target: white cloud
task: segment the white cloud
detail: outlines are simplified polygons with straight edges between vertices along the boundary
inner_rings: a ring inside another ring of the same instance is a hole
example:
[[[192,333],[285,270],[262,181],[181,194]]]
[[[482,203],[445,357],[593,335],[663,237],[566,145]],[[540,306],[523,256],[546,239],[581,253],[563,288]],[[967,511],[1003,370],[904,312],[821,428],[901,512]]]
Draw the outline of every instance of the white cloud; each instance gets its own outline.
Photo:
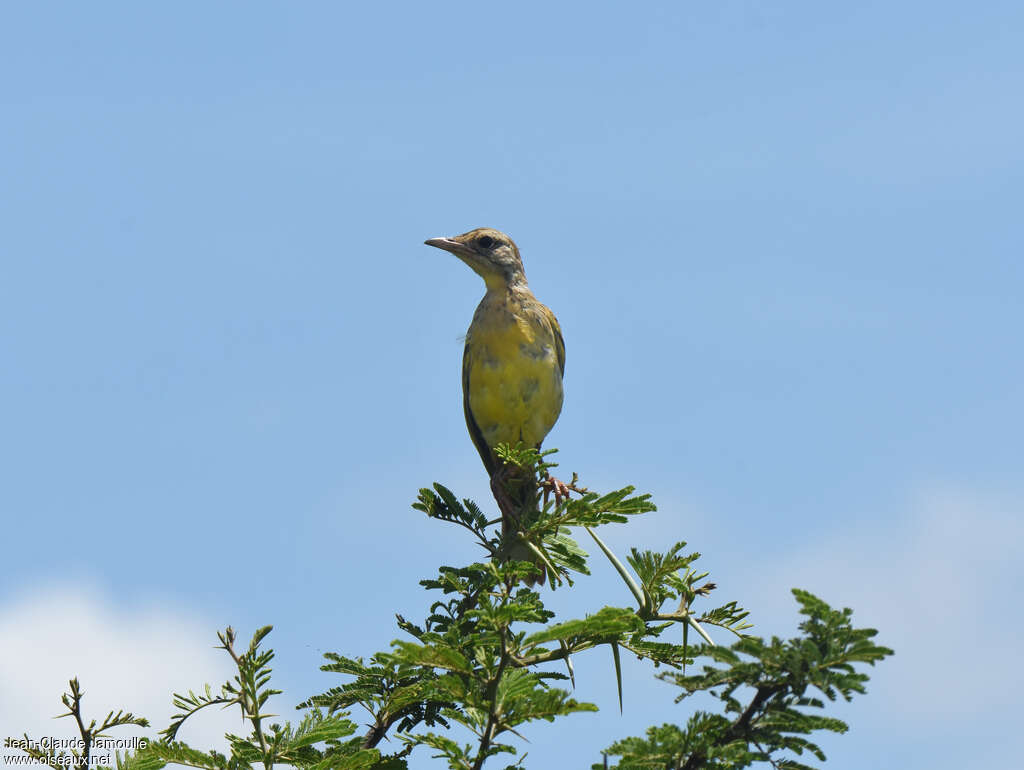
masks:
[[[68,680],[77,675],[84,694],[82,705],[85,716],[101,721],[108,711],[122,709],[150,719],[150,729],[127,727],[111,731],[111,737],[150,736],[166,726],[173,712],[171,693],[198,690],[207,682],[216,689],[233,674],[231,661],[222,650],[215,650],[215,625],[178,608],[157,604],[142,609],[122,610],[103,598],[100,592],[67,586],[54,586],[23,595],[0,608],[0,715],[0,737],[78,737],[73,720],[52,718],[65,711],[59,696],[68,690]],[[178,736],[197,748],[225,750],[224,731],[241,732],[237,711],[210,707],[187,721]]]
[[[878,641],[897,652],[871,672],[871,698],[874,708],[905,725],[909,718],[933,727],[982,719],[1015,704],[1024,679],[1019,667],[1000,664],[1017,658],[1024,622],[1015,610],[1024,576],[1020,544],[1024,539],[1024,501],[1019,497],[1001,497],[946,485],[933,485],[914,495],[906,513],[880,525],[875,517],[835,533],[825,541],[801,547],[759,564],[758,599],[771,604],[793,586],[805,587],[837,607],[853,607],[855,626],[878,628]]]

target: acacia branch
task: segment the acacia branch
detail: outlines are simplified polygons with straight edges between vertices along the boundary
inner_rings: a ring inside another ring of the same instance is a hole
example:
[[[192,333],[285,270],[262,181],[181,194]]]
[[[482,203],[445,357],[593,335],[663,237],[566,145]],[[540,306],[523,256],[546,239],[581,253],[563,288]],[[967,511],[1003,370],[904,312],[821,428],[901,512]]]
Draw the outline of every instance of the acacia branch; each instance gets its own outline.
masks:
[[[731,723],[729,727],[713,745],[718,746],[724,746],[738,739],[744,738],[748,732],[757,712],[774,696],[786,688],[782,685],[759,686],[752,701],[739,717]],[[707,758],[705,750],[692,753],[685,763],[680,766],[680,770],[697,770],[702,767]]]
[[[507,628],[502,626],[500,635],[501,645],[501,653],[498,667],[494,676],[488,687],[488,695],[490,702],[487,724],[481,735],[478,754],[471,770],[480,770],[487,757],[497,724],[498,689],[510,656],[507,649]]]

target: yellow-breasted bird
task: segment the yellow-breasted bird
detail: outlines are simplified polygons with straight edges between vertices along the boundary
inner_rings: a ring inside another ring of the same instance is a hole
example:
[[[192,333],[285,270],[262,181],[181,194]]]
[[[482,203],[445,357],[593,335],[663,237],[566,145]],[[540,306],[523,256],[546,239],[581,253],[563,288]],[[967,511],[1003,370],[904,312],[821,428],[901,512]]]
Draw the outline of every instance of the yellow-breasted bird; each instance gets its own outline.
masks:
[[[472,439],[491,478],[491,486],[502,512],[503,536],[517,529],[520,513],[538,504],[532,473],[526,478],[516,478],[516,469],[504,467],[493,451],[500,442],[514,445],[519,441],[538,448],[557,420],[562,407],[565,348],[560,326],[552,311],[536,299],[529,287],[517,245],[506,235],[492,228],[479,228],[454,237],[429,239],[424,243],[453,253],[483,278],[487,291],[477,308],[465,339],[462,376],[465,419]],[[513,548],[511,558],[537,562],[527,547]]]

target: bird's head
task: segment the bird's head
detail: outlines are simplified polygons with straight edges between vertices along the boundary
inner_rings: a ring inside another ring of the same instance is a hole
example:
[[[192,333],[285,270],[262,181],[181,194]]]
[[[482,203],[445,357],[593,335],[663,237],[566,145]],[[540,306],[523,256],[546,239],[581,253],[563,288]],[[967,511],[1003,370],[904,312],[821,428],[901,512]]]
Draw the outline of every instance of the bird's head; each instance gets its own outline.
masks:
[[[463,234],[448,238],[432,238],[425,241],[426,244],[451,252],[462,260],[483,278],[489,289],[499,289],[517,282],[525,282],[524,268],[516,245],[506,234],[491,228],[478,228]]]

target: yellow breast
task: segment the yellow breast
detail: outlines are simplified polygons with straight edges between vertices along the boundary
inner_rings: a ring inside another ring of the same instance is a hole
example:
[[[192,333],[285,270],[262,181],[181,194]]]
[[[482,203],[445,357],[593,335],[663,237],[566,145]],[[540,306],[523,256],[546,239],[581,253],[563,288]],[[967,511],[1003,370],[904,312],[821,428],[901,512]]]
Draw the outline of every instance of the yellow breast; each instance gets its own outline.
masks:
[[[464,366],[464,384],[467,406],[487,446],[492,449],[499,443],[539,445],[556,422],[562,406],[562,368],[559,357],[560,340],[550,312],[534,298],[492,297],[488,295],[478,308],[467,336]]]

